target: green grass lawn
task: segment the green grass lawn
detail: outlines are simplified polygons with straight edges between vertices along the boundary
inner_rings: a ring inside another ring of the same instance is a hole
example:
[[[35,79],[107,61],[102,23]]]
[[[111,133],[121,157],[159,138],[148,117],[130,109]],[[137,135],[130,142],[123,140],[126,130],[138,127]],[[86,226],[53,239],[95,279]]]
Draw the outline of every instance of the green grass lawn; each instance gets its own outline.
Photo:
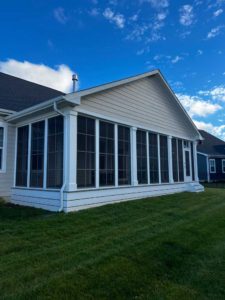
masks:
[[[0,208],[0,299],[134,299],[225,299],[225,190],[213,188],[201,194],[187,193],[148,199],[121,203],[69,214],[54,214],[30,208],[18,207],[1,203]]]

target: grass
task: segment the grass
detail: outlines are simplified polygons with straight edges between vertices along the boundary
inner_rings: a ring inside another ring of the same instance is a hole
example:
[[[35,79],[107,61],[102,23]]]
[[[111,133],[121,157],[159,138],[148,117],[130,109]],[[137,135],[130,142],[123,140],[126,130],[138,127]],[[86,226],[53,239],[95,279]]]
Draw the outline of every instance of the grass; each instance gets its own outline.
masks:
[[[225,187],[225,182],[212,182],[208,183],[203,183],[204,187],[211,188],[217,188],[224,189]]]
[[[225,195],[224,190],[214,188],[200,194],[186,193],[106,206],[70,214],[55,214],[30,208],[20,207],[0,203],[0,299],[136,299],[225,299]]]

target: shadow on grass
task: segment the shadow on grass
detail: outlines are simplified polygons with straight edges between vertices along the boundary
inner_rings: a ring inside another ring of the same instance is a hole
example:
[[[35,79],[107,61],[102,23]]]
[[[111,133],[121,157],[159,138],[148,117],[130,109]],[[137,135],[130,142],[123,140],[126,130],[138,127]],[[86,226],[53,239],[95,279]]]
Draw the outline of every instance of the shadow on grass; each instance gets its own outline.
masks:
[[[1,220],[25,220],[36,217],[42,217],[51,215],[54,213],[40,209],[30,207],[15,205],[11,203],[5,202],[4,200],[0,199],[0,212]]]

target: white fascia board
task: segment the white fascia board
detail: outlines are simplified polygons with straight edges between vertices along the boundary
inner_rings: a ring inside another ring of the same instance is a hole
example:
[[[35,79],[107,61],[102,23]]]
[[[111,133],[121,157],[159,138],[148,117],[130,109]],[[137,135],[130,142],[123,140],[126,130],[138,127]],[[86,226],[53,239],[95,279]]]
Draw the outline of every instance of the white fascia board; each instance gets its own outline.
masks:
[[[32,106],[28,108],[15,113],[14,114],[7,117],[6,120],[8,122],[14,121],[18,119],[19,118],[26,116],[44,109],[47,108],[51,107],[55,102],[60,103],[66,102],[70,104],[75,106],[80,104],[80,97],[76,97],[73,99],[69,99],[71,100],[66,99],[65,96],[60,96],[43,102],[39,104]]]

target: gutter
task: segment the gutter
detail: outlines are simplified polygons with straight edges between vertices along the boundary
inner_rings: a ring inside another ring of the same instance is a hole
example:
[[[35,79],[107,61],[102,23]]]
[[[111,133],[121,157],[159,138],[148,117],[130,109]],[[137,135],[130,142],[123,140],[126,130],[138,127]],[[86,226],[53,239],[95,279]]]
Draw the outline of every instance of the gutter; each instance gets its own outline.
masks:
[[[9,122],[11,121],[15,121],[19,118],[23,117],[36,112],[47,108],[51,108],[54,103],[65,102],[71,105],[75,106],[80,104],[80,98],[69,99],[65,98],[67,97],[63,95],[58,97],[57,97],[33,106],[15,113],[7,117],[5,120]],[[59,114],[59,111],[58,112]]]
[[[63,184],[60,190],[60,205],[58,211],[58,212],[62,212],[64,207],[63,203],[64,201],[64,192],[66,184],[65,176],[62,177],[64,177]],[[53,106],[54,111],[56,112],[60,115],[62,115],[65,119],[65,114],[57,108],[57,103],[58,102],[54,101]],[[67,129],[67,127],[65,127],[64,132],[64,133],[66,136],[65,132]],[[67,151],[64,151],[64,155],[66,155]],[[65,165],[63,169],[65,170]],[[66,145],[65,145],[66,147],[68,146]],[[64,160],[65,162],[65,159]]]

